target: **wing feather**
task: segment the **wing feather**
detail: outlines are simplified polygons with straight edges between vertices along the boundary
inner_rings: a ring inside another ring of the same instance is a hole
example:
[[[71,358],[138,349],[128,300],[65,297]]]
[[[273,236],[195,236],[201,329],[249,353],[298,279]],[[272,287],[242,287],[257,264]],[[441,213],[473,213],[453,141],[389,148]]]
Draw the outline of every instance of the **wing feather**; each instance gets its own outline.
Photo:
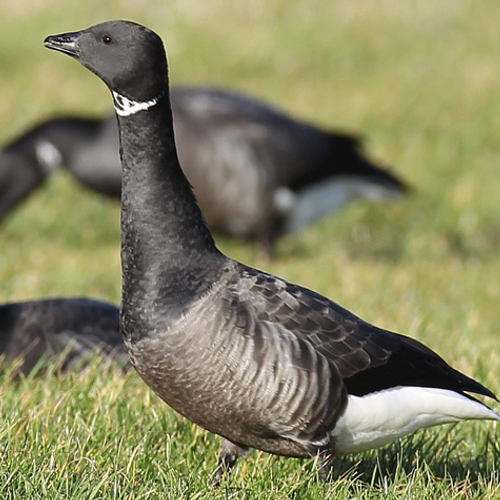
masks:
[[[282,342],[292,347],[294,338],[300,341],[300,351],[294,354],[294,366],[299,369],[318,369],[318,353],[337,369],[349,393],[359,396],[399,385],[445,388],[462,393],[469,391],[492,397],[496,397],[480,384],[450,367],[440,356],[419,342],[408,337],[381,329],[371,325],[335,303],[317,293],[273,276],[239,264],[237,278],[231,291],[233,300],[237,301],[240,291],[244,290],[249,315],[268,325],[269,334],[280,332]],[[310,346],[313,350],[309,351],[305,346]]]

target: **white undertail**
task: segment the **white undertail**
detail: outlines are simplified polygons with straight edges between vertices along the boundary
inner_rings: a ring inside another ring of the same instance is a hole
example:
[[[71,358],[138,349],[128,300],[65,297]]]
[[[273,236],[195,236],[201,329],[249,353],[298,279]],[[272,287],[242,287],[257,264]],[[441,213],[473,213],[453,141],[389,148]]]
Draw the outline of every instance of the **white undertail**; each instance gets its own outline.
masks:
[[[345,413],[339,420],[332,434],[334,447],[336,454],[341,455],[359,452],[381,447],[418,430],[442,424],[451,423],[467,420],[500,420],[500,415],[480,402],[470,399],[451,390],[416,387],[404,387],[400,386],[359,397],[350,395]]]
[[[347,176],[335,176],[306,187],[295,193],[292,204],[291,199],[287,199],[286,207],[288,211],[284,228],[284,233],[292,233],[311,224],[333,211],[338,210],[357,198],[362,198],[372,201],[380,201],[390,199],[397,199],[401,197],[401,192],[397,188],[383,185],[361,177]],[[275,205],[283,206],[283,194],[278,192],[275,196]]]

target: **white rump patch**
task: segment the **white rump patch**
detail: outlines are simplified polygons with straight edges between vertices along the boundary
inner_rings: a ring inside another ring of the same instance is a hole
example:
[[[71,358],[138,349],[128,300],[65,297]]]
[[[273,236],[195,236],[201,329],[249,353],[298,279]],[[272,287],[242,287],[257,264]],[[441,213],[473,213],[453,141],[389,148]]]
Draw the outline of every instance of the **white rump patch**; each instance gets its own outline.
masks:
[[[359,198],[377,202],[388,199],[398,199],[402,196],[396,187],[385,186],[370,179],[357,176],[334,176],[308,186],[295,193],[294,203],[290,210],[284,229],[285,233],[292,233],[309,225],[333,211],[338,210],[354,200]]]
[[[142,102],[138,101],[134,101],[126,97],[121,95],[114,91],[112,91],[114,102],[114,106],[116,113],[120,116],[130,116],[138,112],[146,110],[156,105],[159,101],[159,97],[154,99]]]
[[[332,433],[332,440],[336,454],[340,455],[364,451],[381,447],[417,430],[442,424],[451,423],[467,420],[500,420],[500,415],[480,402],[472,400],[453,391],[433,388],[407,387],[397,387],[373,393],[361,397],[349,395],[346,411],[340,419]]]

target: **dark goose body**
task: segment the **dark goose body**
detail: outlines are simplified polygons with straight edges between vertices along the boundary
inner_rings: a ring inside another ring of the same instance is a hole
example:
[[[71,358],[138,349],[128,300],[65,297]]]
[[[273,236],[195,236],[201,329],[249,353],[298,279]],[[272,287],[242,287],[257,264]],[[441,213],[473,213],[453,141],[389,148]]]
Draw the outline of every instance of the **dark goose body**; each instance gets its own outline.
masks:
[[[65,355],[60,364],[62,369],[68,369],[90,360],[92,354],[99,353],[103,356],[113,359],[126,354],[119,328],[119,310],[117,306],[103,301],[84,298],[53,298],[31,301],[7,303],[0,305],[0,355],[4,355],[7,361],[20,360],[19,372],[28,374],[42,358]]]
[[[0,153],[0,222],[6,214],[23,200],[27,198],[35,189],[43,184],[50,172],[50,168],[37,152],[43,151],[43,139],[37,139],[40,137],[39,130],[34,131],[36,132],[31,131],[4,147]]]
[[[62,117],[48,120],[34,127],[5,146],[0,153],[0,222],[8,212],[24,199],[36,188],[56,169],[67,166],[78,179],[89,188],[109,196],[118,197],[120,192],[120,172],[117,152],[118,147],[116,119],[98,119],[74,117]]]
[[[416,340],[374,327],[317,293],[234,261],[219,252],[204,221],[189,184],[180,167],[176,153],[168,92],[167,66],[163,45],[157,34],[132,22],[110,21],[79,32],[47,37],[45,46],[70,54],[103,79],[113,93],[119,128],[123,174],[122,199],[122,290],[121,327],[132,364],[148,385],[172,407],[197,424],[225,437],[218,475],[231,468],[238,457],[251,447],[278,454],[297,457],[322,456],[326,472],[331,464],[330,457],[383,445],[420,428],[467,419],[500,419],[499,415],[466,393],[495,397],[487,388],[449,366],[442,358]]]
[[[171,99],[177,150],[182,168],[193,187],[203,214],[211,230],[235,236],[258,240],[270,249],[275,239],[280,235],[296,231],[314,222],[331,211],[341,208],[351,201],[360,198],[376,201],[399,198],[408,191],[407,186],[392,173],[376,165],[363,154],[360,142],[354,136],[321,130],[305,122],[297,120],[257,100],[237,93],[214,89],[192,88],[174,88],[171,93]]]
[[[194,188],[203,213],[211,229],[223,234],[258,240],[271,252],[273,241],[281,234],[295,231],[357,198],[366,198],[372,200],[395,199],[407,192],[407,187],[395,175],[371,162],[363,154],[358,139],[349,135],[324,131],[286,115],[257,100],[235,93],[217,89],[198,87],[179,87],[172,90],[171,96],[177,147],[183,169]],[[116,120],[114,116],[102,120],[71,117],[48,120],[12,142],[0,154],[0,219],[11,208],[42,182],[47,174],[58,166],[67,168],[76,179],[88,188],[112,197],[120,198],[121,178]]]

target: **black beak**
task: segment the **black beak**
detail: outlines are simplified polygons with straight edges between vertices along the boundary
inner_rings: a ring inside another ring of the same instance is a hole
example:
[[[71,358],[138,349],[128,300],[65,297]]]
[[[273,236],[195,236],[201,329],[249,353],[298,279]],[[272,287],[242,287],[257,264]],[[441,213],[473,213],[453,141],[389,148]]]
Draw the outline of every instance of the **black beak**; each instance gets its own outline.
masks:
[[[44,41],[44,46],[50,49],[62,52],[69,55],[73,57],[78,57],[79,53],[79,50],[77,46],[77,42],[80,36],[81,36],[81,32],[73,32],[64,34],[48,36]]]

